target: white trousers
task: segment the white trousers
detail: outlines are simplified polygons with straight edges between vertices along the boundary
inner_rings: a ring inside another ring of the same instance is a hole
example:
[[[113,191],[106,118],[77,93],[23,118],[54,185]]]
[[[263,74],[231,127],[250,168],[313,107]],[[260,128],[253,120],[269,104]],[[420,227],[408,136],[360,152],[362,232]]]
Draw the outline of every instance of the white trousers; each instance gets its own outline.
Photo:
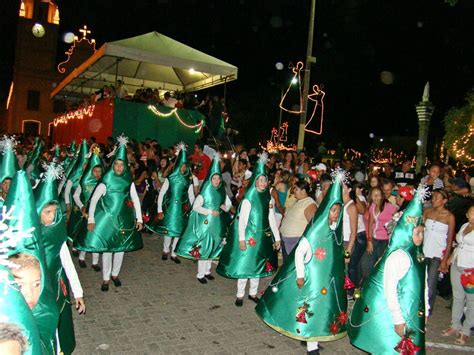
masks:
[[[164,254],[168,254],[170,251],[170,247],[172,243],[171,257],[176,257],[175,249],[177,244],[179,240],[179,238],[165,237],[164,236],[163,248],[163,252]]]
[[[99,253],[92,253],[92,263],[93,265],[97,265],[99,261]],[[85,261],[86,252],[82,251],[79,254],[79,260],[84,261]]]
[[[247,284],[247,280],[250,280],[249,295],[253,297],[257,296],[258,289],[259,283],[259,278],[253,278],[249,279],[238,279],[237,284],[237,298],[243,298],[245,294],[246,284]]]
[[[111,276],[116,277],[118,276],[121,268],[124,256],[124,252],[118,252],[116,253],[103,253],[102,257],[103,269],[102,267],[103,275],[103,281],[109,281]]]
[[[211,273],[212,260],[198,260],[198,272],[196,276],[199,280],[200,279],[205,277],[205,275],[210,275]]]
[[[319,349],[319,342],[309,342],[308,340],[307,345],[307,350],[308,352]]]

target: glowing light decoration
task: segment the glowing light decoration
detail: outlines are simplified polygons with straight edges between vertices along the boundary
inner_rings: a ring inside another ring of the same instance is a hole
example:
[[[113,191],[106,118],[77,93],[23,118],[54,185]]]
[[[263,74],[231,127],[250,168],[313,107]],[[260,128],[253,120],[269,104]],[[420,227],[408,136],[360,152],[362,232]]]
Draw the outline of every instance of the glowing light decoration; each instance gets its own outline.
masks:
[[[14,83],[12,80],[10,87],[8,96],[6,104],[6,109],[8,110],[10,105],[13,94],[14,84]]]
[[[452,150],[454,153],[456,158],[461,160],[472,161],[474,160],[474,156],[470,150],[465,148],[471,146],[471,140],[473,139],[474,131],[474,118],[472,118],[467,131],[464,135],[455,140],[452,146]]]
[[[65,73],[66,69],[64,68],[65,64],[69,62],[76,46],[82,42],[85,41],[91,46],[93,47],[94,54],[97,50],[96,47],[96,43],[95,39],[91,39],[87,38],[87,35],[91,33],[91,31],[87,29],[86,25],[85,24],[83,28],[78,31],[82,33],[82,38],[78,39],[80,38],[78,36],[74,36],[74,38],[73,42],[71,46],[65,53],[67,57],[66,60],[58,64],[57,69],[61,74]]]
[[[67,113],[58,117],[54,118],[53,123],[55,127],[59,124],[66,124],[71,120],[78,119],[82,120],[85,116],[90,117],[92,117],[93,114],[95,109],[95,105],[89,105],[89,106],[73,111]]]
[[[321,135],[323,131],[324,109],[324,102],[325,92],[317,85],[313,85],[313,92],[308,97],[309,101],[310,100],[316,103],[315,104],[312,114],[310,118],[307,122],[305,126],[305,132],[311,133],[317,135]],[[320,109],[320,122],[318,130],[312,130],[307,128],[313,119],[316,115],[318,106]]]
[[[180,123],[182,125],[187,128],[194,129],[196,128],[196,133],[200,132],[203,126],[203,122],[202,121],[196,124],[192,125],[186,123],[180,116],[178,112],[178,108],[176,108],[172,109],[169,113],[163,113],[158,110],[155,106],[149,104],[148,109],[151,111],[157,116],[161,118],[166,118],[170,117],[174,115]]]
[[[299,61],[300,62],[297,62],[296,66],[292,68],[293,76],[291,83],[282,97],[279,105],[280,109],[281,109],[289,113],[296,114],[300,114],[305,111],[302,110],[303,106],[303,96],[301,82],[301,70],[302,70],[304,66],[303,62]],[[292,86],[296,84],[296,80],[298,84],[299,96],[300,106],[298,111],[287,109],[283,106],[285,100]]]
[[[271,138],[267,142],[265,147],[260,143],[260,147],[267,151],[269,153],[273,153],[278,152],[283,150],[287,150],[296,151],[297,149],[296,145],[292,145],[286,146],[283,142],[287,142],[288,122],[284,122],[280,128],[278,129],[274,127],[271,131]]]

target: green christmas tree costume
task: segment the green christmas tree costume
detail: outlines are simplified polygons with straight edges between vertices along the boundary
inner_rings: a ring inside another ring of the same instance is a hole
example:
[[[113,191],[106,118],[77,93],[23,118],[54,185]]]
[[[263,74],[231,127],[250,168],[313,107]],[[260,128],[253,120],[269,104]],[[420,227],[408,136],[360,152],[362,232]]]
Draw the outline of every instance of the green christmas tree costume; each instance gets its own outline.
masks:
[[[71,171],[67,180],[70,180],[72,183],[72,187],[70,192],[69,197],[71,212],[68,224],[67,225],[67,233],[69,237],[74,241],[79,232],[81,225],[83,221],[82,214],[78,207],[74,203],[73,199],[73,195],[79,184],[84,171],[85,166],[88,162],[88,153],[89,149],[86,140],[83,140],[78,157],[76,160],[74,167]]]
[[[125,137],[118,137],[119,145],[113,161],[101,181],[106,187],[106,194],[99,199],[95,211],[95,229],[91,232],[87,230],[87,220],[82,222],[80,231],[73,245],[79,250],[89,252],[128,252],[137,250],[143,248],[143,244],[141,233],[136,230],[136,218],[133,203],[130,197],[130,189],[132,182],[131,172],[128,165],[126,150],[127,141]],[[114,162],[120,159],[124,165],[124,170],[121,175],[117,175],[114,170]]]
[[[64,174],[64,178],[67,179],[73,169],[78,155],[77,148],[75,141],[73,141],[69,147],[67,151],[67,155],[62,164],[65,170]]]
[[[30,177],[33,181],[39,179],[41,171],[40,166],[40,159],[41,155],[44,145],[43,141],[36,137],[35,140],[34,147],[31,156],[25,165],[27,167],[27,171],[29,171]]]
[[[257,315],[268,325],[280,333],[292,338],[307,341],[331,341],[339,339],[346,335],[347,308],[347,296],[344,288],[345,270],[342,228],[342,181],[345,175],[340,171],[333,176],[333,183],[312,220],[308,225],[302,237],[307,240],[311,248],[312,257],[305,265],[304,285],[300,289],[296,282],[295,253],[298,246],[294,248],[278,272],[261,298],[256,308]],[[328,222],[329,211],[334,204],[341,204],[341,210],[336,228],[332,229]]]
[[[34,228],[33,237],[24,239],[18,243],[14,249],[9,252],[9,256],[21,253],[26,253],[30,254],[38,259],[41,269],[41,292],[38,302],[32,310],[33,315],[37,324],[41,339],[42,346],[45,353],[50,354],[54,353],[59,313],[55,299],[50,276],[47,267],[39,219],[36,211],[34,198],[30,183],[26,172],[20,170],[14,176],[12,182],[5,204],[7,211],[15,206],[12,215],[14,218],[6,222],[13,229],[27,230],[32,227]]]
[[[14,139],[6,136],[1,140],[3,148],[2,155],[1,153],[2,159],[0,165],[0,183],[1,183],[8,178],[12,179],[15,174],[19,169],[18,163],[15,152],[15,147],[16,143]],[[0,208],[3,207],[4,201],[0,196]]]
[[[64,354],[71,354],[75,347],[75,338],[70,298],[69,295],[69,283],[62,265],[60,257],[60,251],[67,239],[65,219],[60,207],[58,193],[57,179],[61,177],[62,168],[58,169],[55,163],[48,164],[48,166],[42,181],[38,185],[34,192],[36,203],[37,212],[40,216],[44,207],[50,203],[54,203],[58,206],[53,224],[47,226],[42,225],[42,234],[47,268],[52,281],[52,286],[59,312],[58,334],[61,350]]]
[[[21,293],[8,266],[13,267],[6,259],[10,248],[15,248],[15,245],[6,246],[7,243],[11,243],[14,238],[27,238],[31,235],[21,230],[8,229],[2,220],[0,231],[0,291],[0,312],[1,316],[0,323],[1,332],[3,333],[5,327],[13,326],[19,330],[21,334],[25,337],[27,344],[25,355],[32,355],[41,354],[42,351],[39,332],[35,320],[29,307]]]
[[[188,196],[188,191],[189,187],[192,182],[192,177],[188,165],[184,174],[179,171],[183,165],[187,163],[186,147],[183,143],[178,146],[178,154],[173,171],[167,178],[169,183],[169,187],[163,199],[163,210],[164,218],[161,220],[156,219],[147,224],[148,229],[162,237],[172,237],[179,238],[187,225],[190,207],[190,202]]]
[[[366,280],[360,292],[360,298],[356,299],[349,321],[348,331],[351,343],[362,350],[375,354],[398,354],[394,349],[402,338],[395,333],[393,320],[388,308],[388,304],[384,292],[384,267],[389,256],[397,250],[403,250],[410,259],[411,266],[407,273],[398,283],[398,299],[406,326],[412,333],[410,337],[415,345],[421,348],[417,354],[425,354],[425,267],[421,253],[422,247],[414,245],[412,235],[414,228],[422,222],[423,199],[426,193],[424,187],[419,187],[414,197],[410,202],[394,229],[387,248],[384,254],[375,266],[370,275]]]
[[[258,192],[256,185],[257,179],[261,176],[267,177],[265,171],[265,157],[259,159],[253,173],[252,178],[246,191],[243,200],[239,206],[236,218],[231,223],[224,247],[222,251],[219,263],[216,271],[222,276],[229,278],[239,279],[260,278],[266,277],[272,275],[276,270],[278,266],[277,252],[273,248],[274,239],[273,234],[270,228],[268,218],[271,198],[268,186],[264,191]],[[247,246],[245,251],[240,250],[239,241],[238,221],[242,204],[247,199],[251,205],[251,211],[245,232],[245,239]]]
[[[187,226],[176,248],[176,254],[186,258],[204,260],[217,259],[222,251],[223,245],[222,241],[230,221],[230,217],[228,213],[221,210],[220,206],[225,204],[226,198],[225,188],[222,179],[220,184],[217,188],[213,186],[211,181],[213,176],[217,175],[221,178],[220,159],[216,156],[204,182],[203,182],[200,193],[203,199],[203,208],[215,211],[220,211],[219,216],[205,215],[193,210],[191,212]]]

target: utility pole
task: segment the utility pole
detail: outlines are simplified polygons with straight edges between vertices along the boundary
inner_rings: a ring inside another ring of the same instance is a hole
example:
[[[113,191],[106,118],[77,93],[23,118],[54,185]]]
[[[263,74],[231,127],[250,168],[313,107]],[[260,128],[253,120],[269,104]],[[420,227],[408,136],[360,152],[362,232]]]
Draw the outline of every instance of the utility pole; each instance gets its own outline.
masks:
[[[305,67],[303,90],[303,107],[300,109],[303,111],[300,116],[300,121],[298,138],[297,149],[304,149],[304,144],[305,130],[307,114],[308,98],[310,82],[310,68],[312,63],[316,63],[316,58],[312,56],[313,39],[315,19],[315,12],[316,0],[311,0],[311,4],[310,19],[308,37],[307,49],[307,53]]]

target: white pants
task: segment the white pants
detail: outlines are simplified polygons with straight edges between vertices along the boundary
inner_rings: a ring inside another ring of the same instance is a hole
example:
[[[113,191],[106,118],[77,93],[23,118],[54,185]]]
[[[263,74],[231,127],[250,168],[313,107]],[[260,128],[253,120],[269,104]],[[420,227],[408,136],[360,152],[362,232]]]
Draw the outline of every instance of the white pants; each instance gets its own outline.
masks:
[[[245,294],[246,284],[247,284],[247,280],[250,280],[249,295],[253,297],[257,296],[258,289],[259,283],[259,278],[253,278],[249,279],[238,279],[237,284],[237,298],[243,298]]]
[[[307,350],[308,352],[319,349],[319,342],[309,342],[308,340],[307,345]]]
[[[99,253],[92,253],[92,263],[93,265],[97,265],[99,261]],[[86,252],[82,251],[79,254],[79,260],[84,261],[85,261]]]
[[[210,275],[211,273],[212,260],[198,260],[198,272],[196,276],[199,280],[200,279],[205,277],[205,275]]]
[[[164,238],[163,249],[163,253],[167,255],[170,251],[170,247],[172,243],[171,257],[176,257],[175,249],[177,244],[179,240],[179,238],[165,237]]]
[[[124,256],[124,252],[118,252],[116,253],[103,253],[102,257],[103,269],[102,268],[103,274],[103,281],[109,281],[111,276],[116,277],[118,276],[121,268]],[[112,254],[113,256],[113,263],[112,260]]]

